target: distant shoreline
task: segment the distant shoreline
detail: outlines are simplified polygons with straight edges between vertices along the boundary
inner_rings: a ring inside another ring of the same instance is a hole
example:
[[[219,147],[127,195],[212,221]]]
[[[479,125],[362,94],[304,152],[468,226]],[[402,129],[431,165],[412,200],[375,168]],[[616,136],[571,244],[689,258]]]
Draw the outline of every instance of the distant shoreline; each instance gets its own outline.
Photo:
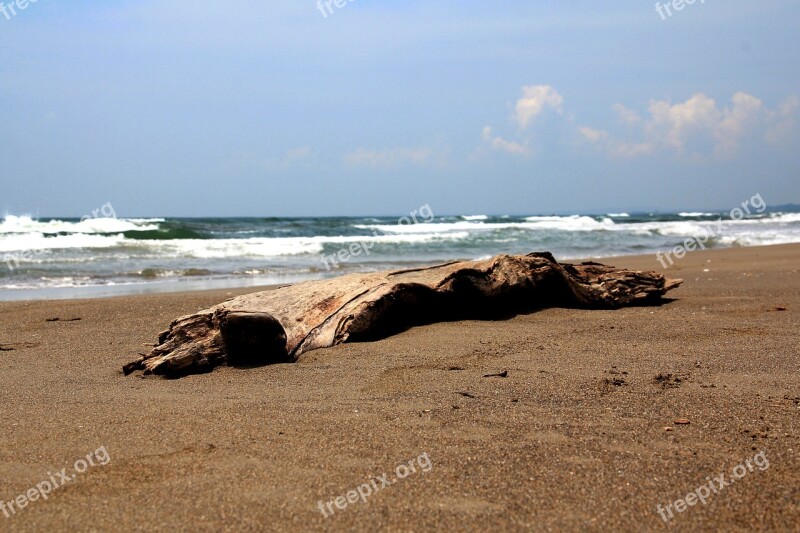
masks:
[[[293,283],[320,278],[310,277],[278,284],[245,283],[246,279],[232,278],[223,280],[167,281],[132,284],[128,285],[34,289],[20,290],[0,290],[0,302],[82,300],[109,299],[136,296],[143,297],[161,295],[167,296],[185,294],[241,294],[266,290]],[[575,263],[586,261],[596,261],[608,264],[627,264],[632,262],[639,265],[639,269],[675,273],[680,271],[682,261],[677,261],[666,269],[662,268],[655,254],[635,254],[614,256],[590,256],[574,259],[555,256],[560,262]],[[790,251],[800,247],[800,243],[770,245],[736,248],[719,248],[708,250],[716,252],[767,249],[771,252],[785,250]],[[689,254],[687,258],[707,252],[697,251]],[[359,271],[355,269],[349,272],[336,273],[342,275]]]

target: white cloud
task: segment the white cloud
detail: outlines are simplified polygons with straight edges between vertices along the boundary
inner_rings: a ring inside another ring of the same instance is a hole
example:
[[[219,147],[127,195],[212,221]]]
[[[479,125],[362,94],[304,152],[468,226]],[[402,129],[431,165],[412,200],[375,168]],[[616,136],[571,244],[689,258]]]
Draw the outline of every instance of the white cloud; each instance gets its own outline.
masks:
[[[771,113],[769,117],[772,123],[771,127],[768,130],[765,137],[767,141],[773,144],[784,144],[791,136],[794,130],[796,121],[795,118],[800,107],[800,99],[796,96],[790,96],[781,103],[777,111]]]
[[[523,86],[523,97],[516,102],[514,118],[522,129],[526,129],[538,115],[539,115],[547,108],[552,108],[560,114],[562,112],[563,98],[552,86],[546,85]]]
[[[295,162],[300,161],[307,159],[312,155],[313,151],[311,147],[303,147],[295,148],[288,150],[284,156],[281,164],[286,167],[291,166],[291,164]]]
[[[765,140],[772,143],[780,143],[794,131],[794,118],[800,105],[800,101],[795,97],[789,98],[774,111],[767,108],[761,100],[744,92],[738,92],[731,98],[731,104],[725,107],[718,106],[715,100],[701,93],[696,94],[683,103],[673,104],[663,100],[651,102],[648,108],[649,117],[644,119],[634,112],[619,104],[613,106],[623,124],[636,127],[640,139],[635,141],[617,139],[606,131],[585,127],[579,128],[579,132],[584,139],[606,153],[615,157],[630,158],[660,152],[667,152],[680,157],[699,158],[710,156],[725,159],[734,157],[746,141]]]
[[[506,140],[500,137],[494,137],[492,134],[492,128],[489,126],[485,126],[483,132],[483,140],[488,143],[490,147],[494,150],[502,151],[507,153],[525,156],[529,156],[529,149],[527,140],[522,144],[515,142]]]
[[[753,131],[763,119],[767,119],[766,113],[768,113],[761,100],[740,91],[732,97],[733,104],[731,108],[723,110],[715,129],[714,135],[717,141],[717,154],[725,156],[734,155],[740,141],[749,131]]]
[[[433,154],[432,150],[425,148],[417,148],[395,147],[374,151],[359,147],[353,152],[344,155],[344,160],[349,164],[361,166],[368,166],[376,168],[387,168],[396,166],[402,163],[423,164],[427,162],[432,158]]]
[[[721,159],[732,159],[747,149],[766,143],[789,146],[795,134],[797,116],[800,111],[800,98],[791,95],[774,109],[769,108],[759,98],[744,92],[735,93],[728,104],[719,104],[712,98],[699,92],[685,101],[674,104],[666,100],[652,100],[643,114],[618,103],[612,107],[619,121],[621,133],[585,126],[575,128],[572,116],[563,110],[564,98],[550,85],[523,86],[523,97],[517,101],[512,119],[520,126],[519,138],[508,139],[494,134],[492,126],[485,126],[482,135],[484,144],[493,150],[527,158],[533,152],[530,129],[538,117],[548,109],[556,112],[564,118],[555,128],[566,126],[570,131],[576,131],[580,139],[612,157],[628,159],[661,153],[692,160]]]
[[[233,155],[237,164],[247,167],[251,167],[263,170],[274,171],[279,171],[286,170],[294,166],[306,162],[313,156],[313,150],[310,146],[293,148],[286,151],[283,156],[264,157],[262,152],[246,151],[235,152]]]
[[[559,114],[563,114],[563,98],[551,85],[531,85],[522,87],[523,96],[515,104],[512,120],[518,124],[521,131],[529,128],[538,116],[548,109],[553,110]],[[482,136],[484,141],[493,150],[526,157],[530,155],[530,139],[527,137],[518,141],[505,139],[502,137],[493,135],[493,128],[485,125]]]
[[[641,117],[635,112],[629,109],[621,104],[615,104],[613,107],[614,111],[618,114],[620,119],[623,123],[630,124],[637,124],[641,122]]]
[[[650,103],[649,110],[651,118],[646,124],[647,135],[652,143],[671,148],[679,152],[686,150],[687,142],[692,140],[699,141],[696,137],[705,133],[713,135],[721,120],[721,113],[718,109],[714,100],[701,93],[699,93],[683,103],[671,105],[666,101],[655,101]]]
[[[608,138],[608,133],[604,131],[600,130],[596,130],[588,127],[579,127],[579,131],[585,138],[591,142],[599,142],[604,140]]]

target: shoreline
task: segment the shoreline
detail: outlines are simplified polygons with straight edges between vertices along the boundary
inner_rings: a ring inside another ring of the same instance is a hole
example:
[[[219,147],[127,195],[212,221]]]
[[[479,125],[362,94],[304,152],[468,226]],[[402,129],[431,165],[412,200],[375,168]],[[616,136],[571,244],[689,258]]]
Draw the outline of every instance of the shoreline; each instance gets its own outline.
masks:
[[[53,288],[31,289],[12,289],[0,290],[0,303],[9,302],[42,301],[62,301],[89,300],[132,297],[139,296],[144,297],[162,295],[195,294],[243,294],[268,290],[285,285],[322,278],[315,277],[307,278],[289,279],[286,283],[264,284],[237,278],[230,278],[215,280],[199,280],[163,281],[134,283],[126,285]],[[622,264],[634,264],[636,270],[651,270],[659,272],[679,271],[681,262],[685,259],[674,259],[675,263],[664,268],[658,261],[658,253],[597,257],[593,256],[579,259],[562,259],[556,255],[558,262],[571,263],[579,263],[583,261],[596,261],[602,263],[612,261]],[[689,252],[689,254],[746,249],[779,249],[786,247],[800,246],[800,243],[780,244],[730,248],[718,248]],[[355,269],[338,275],[346,275],[362,271]],[[647,266],[648,258],[652,258],[652,266]],[[86,292],[98,294],[82,294]],[[208,288],[203,286],[213,285]]]

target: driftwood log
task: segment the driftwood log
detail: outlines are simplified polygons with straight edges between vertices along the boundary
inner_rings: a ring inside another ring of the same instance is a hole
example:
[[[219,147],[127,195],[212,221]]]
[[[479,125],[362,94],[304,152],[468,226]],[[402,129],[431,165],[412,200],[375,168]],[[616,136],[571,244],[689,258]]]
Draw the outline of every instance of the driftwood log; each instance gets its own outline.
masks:
[[[126,375],[138,370],[170,377],[209,371],[219,365],[254,366],[295,361],[304,352],[348,342],[376,340],[422,324],[463,319],[492,319],[508,317],[546,307],[612,309],[624,306],[658,304],[666,292],[680,285],[681,280],[670,280],[655,272],[636,272],[588,262],[577,265],[557,263],[549,252],[520,256],[502,255],[483,261],[454,262],[428,268],[347,275],[335,278],[307,282],[237,297],[197,313],[176,319],[158,338],[158,343],[149,354],[123,368]]]

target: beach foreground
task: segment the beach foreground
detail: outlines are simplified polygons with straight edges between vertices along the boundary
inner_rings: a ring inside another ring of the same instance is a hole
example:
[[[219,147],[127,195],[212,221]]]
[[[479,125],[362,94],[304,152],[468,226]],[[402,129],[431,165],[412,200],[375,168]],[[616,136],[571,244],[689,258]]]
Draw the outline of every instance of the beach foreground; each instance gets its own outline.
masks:
[[[672,526],[702,530],[761,528],[795,531],[800,523],[800,348],[797,313],[800,308],[800,244],[691,253],[666,272],[686,281],[665,306],[603,311],[552,309],[499,322],[463,321],[419,327],[380,342],[348,345],[306,353],[298,363],[243,370],[228,368],[171,381],[155,377],[122,376],[121,366],[143,352],[173,319],[253,289],[83,300],[0,303],[0,498],[11,511],[0,511],[0,530],[252,530],[329,529],[371,530],[482,529],[501,530],[607,528],[638,530]],[[653,255],[601,260],[608,265],[641,270],[661,270]],[[45,481],[56,486],[63,467],[76,475],[43,499],[41,490],[28,491]],[[102,448],[105,452],[82,472],[75,462]]]

